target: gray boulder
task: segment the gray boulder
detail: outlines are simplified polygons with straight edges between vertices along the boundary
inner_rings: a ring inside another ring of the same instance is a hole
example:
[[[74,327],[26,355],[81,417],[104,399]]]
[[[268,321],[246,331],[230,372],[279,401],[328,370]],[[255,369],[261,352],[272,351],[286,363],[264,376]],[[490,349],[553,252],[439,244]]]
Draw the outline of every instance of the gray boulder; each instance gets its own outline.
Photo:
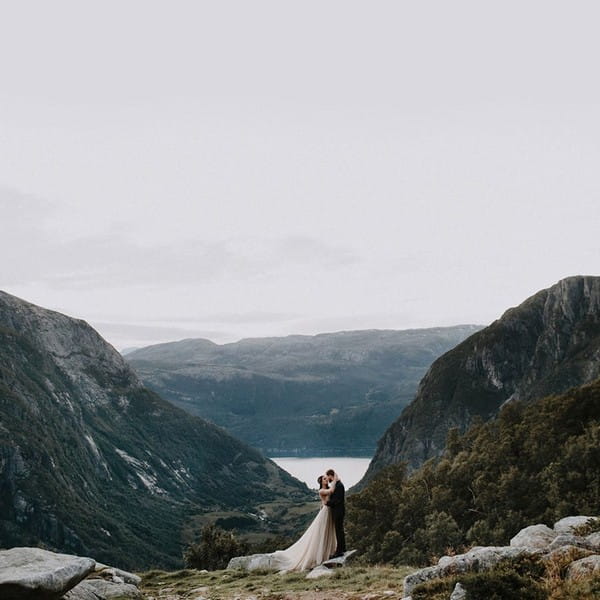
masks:
[[[539,550],[526,547],[477,547],[464,554],[453,556],[444,556],[438,561],[438,565],[422,569],[405,577],[403,583],[404,594],[410,595],[416,585],[430,581],[450,575],[474,571],[478,571],[490,569],[503,560],[520,556],[540,554]]]
[[[544,549],[548,547],[557,536],[557,532],[542,524],[535,525],[529,526],[518,532],[510,541],[510,547],[524,547],[532,549]]]
[[[325,576],[332,576],[335,571],[323,565],[319,565],[313,569],[306,575],[306,579],[314,579]]]
[[[600,551],[600,530],[599,532],[595,532],[587,536],[586,537],[587,542],[589,543],[591,548],[595,550]]]
[[[459,583],[456,583],[455,587],[451,595],[449,600],[465,600],[467,597],[467,592],[465,588]]]
[[[121,583],[100,579],[92,578],[81,582],[66,595],[63,600],[103,600],[122,599],[143,600],[143,596],[141,592],[135,585],[122,582]]]
[[[587,524],[591,520],[595,520],[595,517],[583,516],[572,516],[561,519],[554,524],[554,531],[560,534],[573,534],[573,530],[578,527]]]
[[[542,560],[545,562],[551,562],[557,559],[563,559],[567,558],[574,561],[577,558],[582,558],[594,553],[592,551],[572,545],[563,545],[553,549],[542,556]]]
[[[547,551],[552,551],[558,548],[566,546],[573,546],[584,549],[593,550],[594,546],[586,537],[576,536],[572,534],[560,534],[551,542],[547,548]]]
[[[59,598],[76,585],[94,570],[95,561],[90,558],[85,558],[55,553],[37,548],[13,548],[8,550],[0,550],[0,599],[5,600],[51,600]]]
[[[249,571],[257,569],[277,570],[280,565],[280,560],[279,562],[272,552],[268,554],[257,554],[245,556],[235,557],[230,560],[226,569],[243,570]]]
[[[591,555],[572,562],[569,566],[567,572],[567,579],[574,579],[588,577],[593,574],[600,573],[600,555]]]
[[[87,582],[84,580],[64,595],[60,600],[104,600],[97,595],[95,590],[92,586],[88,586]]]
[[[97,563],[95,569],[95,574],[96,574],[106,580],[110,580],[117,583],[123,582],[134,585],[138,587],[141,583],[141,577],[132,573],[114,567],[110,567],[101,563]]]

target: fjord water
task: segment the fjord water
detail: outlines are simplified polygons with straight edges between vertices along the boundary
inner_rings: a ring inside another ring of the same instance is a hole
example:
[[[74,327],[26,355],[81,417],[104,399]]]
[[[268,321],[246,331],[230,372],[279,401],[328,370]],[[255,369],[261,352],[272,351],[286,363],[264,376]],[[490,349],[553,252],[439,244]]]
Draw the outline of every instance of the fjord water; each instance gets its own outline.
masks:
[[[346,488],[347,489],[360,481],[367,469],[371,459],[367,458],[343,457],[313,457],[309,458],[289,457],[271,457],[271,459],[280,467],[298,479],[306,483],[310,489],[317,489],[317,477],[322,474],[328,469],[332,468],[338,473]]]

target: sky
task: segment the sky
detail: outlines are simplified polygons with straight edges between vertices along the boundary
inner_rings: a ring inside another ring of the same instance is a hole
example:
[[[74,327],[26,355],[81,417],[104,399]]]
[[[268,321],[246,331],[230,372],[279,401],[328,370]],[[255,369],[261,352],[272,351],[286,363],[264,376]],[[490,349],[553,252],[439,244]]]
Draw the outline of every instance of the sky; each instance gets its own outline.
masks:
[[[0,7],[0,289],[35,303],[87,320],[118,349],[192,337],[205,337],[222,344],[245,337],[377,328],[403,329],[470,323],[486,325],[532,294],[570,275],[600,275],[600,79],[598,75],[600,5],[596,2],[376,1],[168,1],[105,0],[101,2],[27,1],[1,3]]]

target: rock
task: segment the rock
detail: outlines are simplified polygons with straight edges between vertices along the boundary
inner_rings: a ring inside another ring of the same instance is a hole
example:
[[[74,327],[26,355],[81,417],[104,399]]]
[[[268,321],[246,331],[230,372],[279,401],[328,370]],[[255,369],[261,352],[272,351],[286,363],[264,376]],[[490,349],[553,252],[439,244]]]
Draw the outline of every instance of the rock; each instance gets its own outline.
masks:
[[[449,600],[465,600],[467,597],[467,592],[465,588],[459,583],[456,583],[455,587],[451,595]]]
[[[331,569],[323,565],[319,565],[313,569],[306,575],[306,579],[315,579],[324,576],[331,576],[335,572]]]
[[[138,587],[141,583],[141,578],[137,575],[114,567],[110,567],[101,563],[97,563],[94,572],[104,579],[110,579],[113,581],[118,582],[120,581],[115,581],[115,578],[121,579],[121,582],[132,584]]]
[[[587,577],[596,573],[600,573],[600,555],[591,555],[573,562],[569,566],[567,572],[567,579],[576,579],[582,577]]]
[[[414,588],[418,585],[443,576],[440,574],[441,570],[439,567],[427,567],[417,571],[405,577],[403,581],[403,593],[411,594]]]
[[[557,532],[542,524],[538,524],[524,528],[510,540],[510,547],[525,547],[533,549],[544,549],[548,547],[557,536]]]
[[[591,548],[595,550],[600,551],[600,532],[595,532],[585,537],[587,538],[586,539]]]
[[[347,562],[349,562],[355,554],[357,550],[352,550],[345,552],[342,556],[324,561],[322,564],[330,568],[341,567],[345,566]]]
[[[118,598],[119,600],[124,599],[143,600],[143,594],[135,585],[126,583],[116,583],[102,579],[88,579],[83,582],[87,588],[92,590],[101,600],[109,600]],[[77,586],[73,591],[77,590]]]
[[[526,547],[477,547],[464,554],[453,556],[445,556],[440,559],[437,566],[429,567],[420,570],[405,577],[403,582],[404,593],[411,594],[416,585],[453,574],[490,569],[504,559],[539,554],[539,550]]]
[[[270,554],[257,554],[246,556],[235,557],[230,560],[226,569],[249,570],[247,571],[258,569],[273,569],[277,571],[279,562],[271,552]]]
[[[96,593],[95,589],[91,586],[87,585],[87,582],[84,580],[64,595],[60,600],[103,600]]]
[[[542,557],[543,562],[549,562],[558,559],[570,558],[571,562],[575,557],[582,558],[593,553],[592,551],[571,545],[564,545],[554,549]]]
[[[586,524],[591,520],[595,520],[595,517],[583,516],[572,516],[561,519],[554,524],[554,531],[560,534],[573,534],[573,530],[576,528]]]
[[[582,537],[571,534],[560,534],[553,540],[547,548],[548,551],[552,551],[563,546],[574,546],[579,548],[590,549],[590,550],[594,549],[593,545],[588,541],[586,537]]]
[[[55,553],[37,548],[14,548],[0,551],[0,599],[5,600],[19,600],[24,599],[40,600],[57,598],[65,594],[94,570],[95,561],[90,558],[86,558]]]

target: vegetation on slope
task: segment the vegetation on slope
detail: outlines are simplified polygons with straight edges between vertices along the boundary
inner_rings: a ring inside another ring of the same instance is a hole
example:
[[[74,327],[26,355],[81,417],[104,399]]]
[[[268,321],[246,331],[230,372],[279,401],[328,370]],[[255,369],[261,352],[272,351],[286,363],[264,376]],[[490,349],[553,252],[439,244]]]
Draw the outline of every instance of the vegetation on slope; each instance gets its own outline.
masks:
[[[367,482],[382,468],[405,460],[411,469],[419,468],[427,459],[442,455],[449,430],[456,427],[463,431],[477,418],[488,420],[495,417],[505,402],[515,400],[529,402],[554,394],[562,394],[574,387],[590,383],[600,377],[600,277],[578,276],[564,279],[548,289],[539,292],[518,306],[507,311],[494,323],[473,335],[435,361],[421,382],[416,397],[379,440],[377,450],[360,487]]]
[[[0,546],[45,546],[53,550],[91,556],[103,562],[126,568],[173,567],[182,566],[182,552],[189,529],[209,513],[226,519],[232,512],[245,518],[246,527],[280,533],[268,516],[282,503],[299,503],[312,497],[306,487],[256,451],[220,429],[171,405],[143,386],[118,353],[87,324],[35,306],[0,292]]]
[[[366,560],[373,563],[426,564],[434,557],[472,545],[504,545],[522,528],[533,523],[552,523],[569,514],[600,514],[600,380],[589,385],[574,389],[558,397],[549,397],[527,405],[517,402],[507,404],[493,421],[474,424],[463,436],[455,429],[449,434],[446,451],[441,459],[431,459],[409,477],[404,463],[387,467],[361,492],[350,497],[347,520],[350,539]]]

